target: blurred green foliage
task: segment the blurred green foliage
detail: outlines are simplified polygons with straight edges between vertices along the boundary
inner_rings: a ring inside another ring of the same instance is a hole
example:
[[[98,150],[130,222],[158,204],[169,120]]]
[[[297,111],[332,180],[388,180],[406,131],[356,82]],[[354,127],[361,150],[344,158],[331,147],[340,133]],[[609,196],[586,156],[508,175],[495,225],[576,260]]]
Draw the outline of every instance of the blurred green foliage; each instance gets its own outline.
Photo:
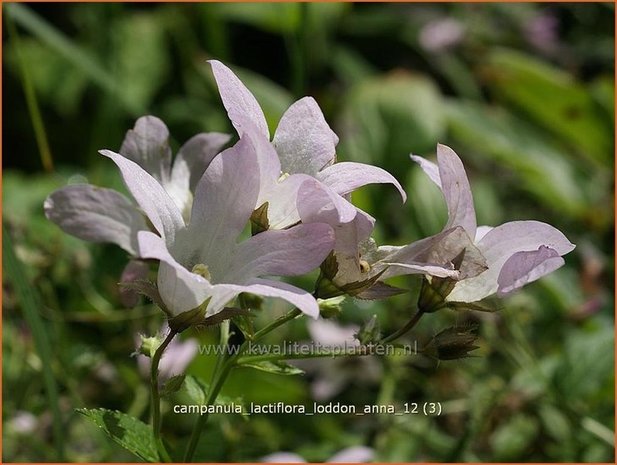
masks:
[[[408,154],[432,155],[437,141],[451,145],[465,162],[472,184],[480,224],[495,224],[516,219],[539,219],[560,228],[577,247],[561,270],[496,305],[502,309],[494,314],[435,314],[420,323],[415,337],[425,341],[449,323],[480,322],[481,347],[474,358],[438,364],[420,357],[389,357],[377,360],[384,372],[379,386],[364,379],[361,368],[334,401],[356,404],[438,401],[443,404],[443,416],[255,416],[248,423],[238,416],[214,416],[195,457],[204,461],[253,461],[278,450],[293,451],[312,461],[323,461],[344,447],[361,444],[375,448],[378,461],[614,461],[614,192],[614,6],[610,4],[147,4],[3,4],[3,20],[16,26],[3,29],[3,219],[28,287],[44,302],[37,311],[53,350],[43,357],[15,280],[3,281],[3,461],[125,461],[134,459],[74,411],[77,407],[117,409],[147,421],[148,388],[131,355],[137,333],[155,333],[163,317],[147,303],[131,310],[121,308],[116,284],[127,257],[115,247],[87,244],[66,235],[42,216],[43,199],[54,189],[80,180],[123,190],[115,168],[96,153],[99,148],[118,149],[126,131],[142,113],[158,115],[169,125],[176,146],[201,131],[231,131],[205,60],[216,57],[233,67],[262,104],[271,129],[295,97],[314,95],[340,139],[338,159],[368,162],[389,169],[404,185],[410,198],[404,207],[391,187],[368,187],[353,195],[356,204],[378,218],[377,240],[393,244],[406,243],[440,230],[447,216],[440,193],[408,159]],[[255,402],[310,402],[314,375],[290,378],[244,369],[233,374],[223,393]],[[341,321],[359,324],[377,314],[383,328],[393,331],[406,321],[418,284],[413,278],[400,278],[396,284],[413,289],[411,294],[380,303],[347,302]],[[181,391],[164,403],[164,435],[174,449],[185,445],[194,419],[170,412],[172,403],[189,401]],[[30,79],[55,169],[45,172],[33,129],[34,114],[26,107],[24,69]],[[273,335],[275,341],[308,338],[303,321],[297,321]],[[190,375],[207,379],[215,360],[199,355],[189,368]],[[285,310],[285,304],[271,300],[256,325]],[[47,396],[44,372],[51,371],[60,391],[57,400]],[[215,330],[186,334],[208,344],[216,340]],[[64,437],[53,436],[54,411],[60,411]],[[16,270],[4,268],[5,278]],[[309,279],[298,282],[310,289]]]

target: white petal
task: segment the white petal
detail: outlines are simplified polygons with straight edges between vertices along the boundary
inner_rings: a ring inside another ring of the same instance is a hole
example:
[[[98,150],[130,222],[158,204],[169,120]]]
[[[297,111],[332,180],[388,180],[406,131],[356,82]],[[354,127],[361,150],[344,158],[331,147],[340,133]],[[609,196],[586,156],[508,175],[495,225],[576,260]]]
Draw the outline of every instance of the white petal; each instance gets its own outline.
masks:
[[[349,162],[340,162],[327,167],[319,173],[316,177],[331,188],[340,195],[349,194],[358,188],[369,184],[384,183],[393,184],[398,190],[405,203],[407,197],[405,192],[399,182],[389,173],[385,170],[371,165],[361,163]]]
[[[171,198],[158,181],[151,176],[138,165],[132,161],[118,154],[108,150],[101,150],[99,153],[112,159],[121,171],[125,184],[141,208],[157,230],[169,244],[173,242],[176,232],[184,228],[184,222],[181,213]]]
[[[505,262],[517,252],[537,251],[542,245],[554,250],[560,255],[564,255],[574,249],[574,245],[557,229],[545,223],[534,221],[514,221],[496,227],[486,234],[478,243],[478,247],[487,260],[488,270],[473,278],[463,280],[457,284],[447,300],[454,301],[470,302],[478,301],[498,291],[498,277]]]
[[[207,280],[196,274],[192,273],[179,263],[170,254],[164,241],[158,236],[150,232],[141,231],[138,235],[140,258],[160,260],[160,264],[157,278],[158,290],[165,305],[176,315],[193,309],[202,304],[206,299],[212,295],[212,286]]]
[[[442,144],[438,144],[437,151],[438,165],[417,156],[411,155],[411,159],[419,164],[432,181],[441,189],[447,205],[449,218],[444,230],[461,225],[471,238],[475,237],[476,231],[476,218],[472,195],[468,179],[461,160],[452,149]]]
[[[184,250],[180,254],[183,263],[203,263],[218,270],[224,269],[223,264],[229,260],[228,255],[255,208],[259,189],[259,168],[254,146],[249,136],[245,134],[237,144],[223,152],[213,160],[196,188],[190,225],[187,230],[186,243],[179,246]],[[186,254],[197,254],[191,257]]]
[[[313,178],[309,178],[299,187],[297,203],[298,211],[303,222],[307,223],[314,222],[321,222],[329,224],[333,226],[337,224],[350,222],[355,218],[357,210],[353,205],[321,182]]]
[[[286,300],[296,307],[305,314],[315,319],[319,317],[319,308],[317,302],[313,296],[304,290],[283,282],[261,279],[253,279],[248,285],[242,287],[242,292],[247,292],[266,297],[277,297]]]
[[[566,263],[560,256],[558,252],[546,246],[541,246],[537,251],[518,252],[511,256],[504,264],[498,277],[498,294],[503,295],[509,293],[554,271]]]
[[[188,183],[190,190],[194,191],[200,179],[212,160],[230,140],[230,135],[226,134],[213,132],[214,133],[201,133],[194,136],[185,143],[179,150],[174,162],[171,175],[172,183],[181,183],[183,187]]]
[[[255,277],[267,275],[288,276],[300,275],[311,271],[319,266],[331,251],[334,245],[334,233],[330,225],[319,223],[312,224],[302,224],[283,231],[269,230],[256,235],[245,241],[238,246],[227,274],[222,280],[229,279],[233,282],[241,282]]]
[[[127,198],[114,190],[95,187],[87,184],[68,186],[54,192],[45,200],[44,208],[47,218],[57,224],[66,232],[86,241],[115,243],[134,256],[137,250],[137,231],[148,229],[143,216]]]
[[[332,162],[335,156],[335,148],[339,139],[326,122],[319,106],[312,97],[304,97],[291,105],[281,118],[273,139],[273,143],[279,155],[283,171],[290,174],[301,173],[315,175],[323,168]]]
[[[169,132],[167,127],[163,121],[156,117],[152,116],[145,116],[139,118],[136,122],[134,128],[128,131],[118,153],[135,162],[158,181],[163,184],[169,180],[169,176],[171,161],[171,150],[169,146]]]
[[[217,60],[209,60],[210,64],[224,105],[228,113],[229,118],[240,136],[248,130],[255,128],[269,140],[269,131],[265,117],[259,104],[253,95],[233,72],[227,67]]]

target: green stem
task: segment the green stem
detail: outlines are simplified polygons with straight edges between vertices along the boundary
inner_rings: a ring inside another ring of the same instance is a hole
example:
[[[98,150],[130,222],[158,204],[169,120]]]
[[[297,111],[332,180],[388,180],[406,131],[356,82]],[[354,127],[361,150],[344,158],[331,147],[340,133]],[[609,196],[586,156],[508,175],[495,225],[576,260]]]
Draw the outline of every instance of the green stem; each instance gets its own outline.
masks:
[[[160,435],[161,426],[160,403],[160,396],[158,383],[159,363],[164,351],[177,333],[172,329],[166,338],[156,351],[152,358],[151,369],[151,420],[153,431],[155,441],[161,455],[166,462],[171,462],[170,457],[165,448]]]
[[[246,350],[249,341],[245,340],[235,355],[229,357],[219,370],[220,362],[218,361],[214,371],[213,379],[217,379],[211,386],[205,405],[209,406],[213,404],[233,367],[237,365],[240,357]],[[184,462],[190,462],[193,457],[203,429],[208,419],[208,414],[204,414],[199,417],[194,426],[184,457]],[[255,333],[251,341],[254,342],[260,339],[273,330],[294,319],[302,313],[299,309],[295,308]]]
[[[401,328],[395,332],[379,341],[380,344],[384,344],[388,343],[397,339],[412,329],[418,322],[424,313],[419,309],[410,320]]]

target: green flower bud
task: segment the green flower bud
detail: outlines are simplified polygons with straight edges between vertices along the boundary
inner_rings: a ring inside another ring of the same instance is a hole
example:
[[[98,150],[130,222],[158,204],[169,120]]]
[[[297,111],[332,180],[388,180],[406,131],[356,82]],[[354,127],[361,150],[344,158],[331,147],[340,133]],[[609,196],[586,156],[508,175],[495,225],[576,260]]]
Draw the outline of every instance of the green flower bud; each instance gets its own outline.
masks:
[[[160,335],[152,336],[148,337],[140,334],[140,345],[137,351],[138,354],[142,354],[148,357],[152,357],[160,345],[162,344],[163,340]]]
[[[344,296],[340,296],[327,299],[317,299],[320,311],[320,315],[324,318],[330,318],[338,316],[342,313],[342,304],[346,297]]]

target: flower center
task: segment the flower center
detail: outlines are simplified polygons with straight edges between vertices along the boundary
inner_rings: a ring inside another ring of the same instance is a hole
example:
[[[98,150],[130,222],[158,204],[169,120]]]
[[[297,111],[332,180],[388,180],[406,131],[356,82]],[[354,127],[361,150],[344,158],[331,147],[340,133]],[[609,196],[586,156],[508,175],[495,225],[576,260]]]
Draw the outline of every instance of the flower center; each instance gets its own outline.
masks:
[[[204,278],[209,281],[211,280],[211,275],[208,266],[204,264],[199,263],[199,264],[194,265],[191,271],[191,272],[203,277]]]

